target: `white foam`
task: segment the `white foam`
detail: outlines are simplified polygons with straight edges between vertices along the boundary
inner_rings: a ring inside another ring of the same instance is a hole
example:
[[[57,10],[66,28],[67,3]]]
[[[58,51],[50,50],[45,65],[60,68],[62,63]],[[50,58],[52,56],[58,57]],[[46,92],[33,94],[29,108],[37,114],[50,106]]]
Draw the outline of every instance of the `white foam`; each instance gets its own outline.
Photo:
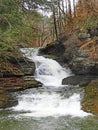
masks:
[[[50,93],[50,94],[46,92],[42,93],[40,93],[27,95],[23,95],[19,97],[19,104],[15,107],[13,107],[13,110],[16,111],[22,111],[27,113],[25,114],[20,114],[23,116],[40,117],[45,117],[52,116],[56,117],[61,116],[65,116],[69,115],[75,117],[83,117],[89,115],[89,113],[87,113],[81,110],[80,99],[80,95],[78,94],[74,94],[68,98],[65,98],[56,93]]]
[[[37,80],[41,82],[45,85],[48,86],[52,85],[53,86],[58,86],[62,84],[62,79],[68,77],[71,73],[72,72],[68,69],[63,68],[59,63],[52,59],[46,58],[42,56],[37,56],[38,51],[37,49],[33,49],[33,48],[28,49],[24,48],[26,49],[21,49],[22,52],[25,53],[26,57],[27,57],[31,60],[35,62],[36,67],[35,76]]]
[[[45,58],[41,56],[36,56],[34,60],[34,61],[36,65],[36,79],[40,81],[45,85],[48,86],[46,85],[58,86],[62,84],[62,79],[68,76],[69,76],[70,72],[70,70],[68,74],[68,70],[67,70],[63,68],[54,60],[47,58]]]

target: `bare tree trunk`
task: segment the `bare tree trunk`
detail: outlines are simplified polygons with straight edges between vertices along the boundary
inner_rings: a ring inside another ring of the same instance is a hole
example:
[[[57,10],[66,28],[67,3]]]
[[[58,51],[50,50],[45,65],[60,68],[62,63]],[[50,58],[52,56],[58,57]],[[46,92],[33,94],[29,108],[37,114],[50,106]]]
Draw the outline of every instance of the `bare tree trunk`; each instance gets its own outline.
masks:
[[[71,6],[71,2],[72,1],[68,0],[68,9],[70,20],[72,17],[72,13]]]
[[[73,0],[73,4],[74,12],[74,17],[76,17],[76,11],[75,2],[77,1]]]
[[[56,18],[56,14],[55,10],[56,12],[55,7],[54,0],[52,0],[52,6],[53,18],[54,26],[56,39],[58,40],[58,34],[57,27]]]

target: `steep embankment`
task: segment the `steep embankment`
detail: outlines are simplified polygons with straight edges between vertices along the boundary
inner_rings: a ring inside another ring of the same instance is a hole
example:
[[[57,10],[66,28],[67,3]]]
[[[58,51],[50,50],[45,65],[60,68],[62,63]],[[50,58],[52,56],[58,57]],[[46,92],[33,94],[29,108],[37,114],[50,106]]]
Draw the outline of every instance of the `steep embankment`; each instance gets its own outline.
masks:
[[[70,35],[65,36],[57,42],[51,45],[46,46],[46,47],[41,49],[39,53],[54,58],[62,64],[63,66],[70,67],[75,76],[73,76],[63,79],[63,84],[79,85],[84,87],[87,86],[85,90],[83,103],[83,108],[85,111],[89,111],[95,114],[97,113],[98,115],[98,101],[96,100],[98,97],[98,76],[98,30],[96,30],[97,32],[93,33],[93,37],[92,34],[87,32],[87,30],[83,31],[85,30],[80,31],[78,30],[73,33],[69,34]],[[93,88],[93,92],[92,90]]]

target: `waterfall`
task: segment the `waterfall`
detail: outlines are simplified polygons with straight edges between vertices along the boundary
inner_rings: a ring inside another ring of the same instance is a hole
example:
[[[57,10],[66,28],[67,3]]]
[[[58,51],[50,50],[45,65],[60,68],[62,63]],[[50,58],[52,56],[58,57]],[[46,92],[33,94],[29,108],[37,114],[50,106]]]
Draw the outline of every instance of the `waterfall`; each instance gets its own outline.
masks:
[[[81,108],[80,99],[81,101],[80,94],[75,92],[70,95],[71,91],[67,91],[67,95],[69,92],[69,96],[66,96],[66,90],[64,93],[63,90],[60,92],[50,91],[50,87],[46,92],[45,87],[49,86],[56,87],[56,89],[60,88],[61,86],[62,79],[70,75],[70,70],[65,69],[60,66],[56,61],[42,56],[37,56],[38,49],[23,49],[21,50],[30,60],[35,62],[36,68],[35,75],[35,79],[43,83],[44,84],[44,88],[28,90],[28,92],[24,93],[23,94],[18,96],[18,105],[12,108],[15,111],[23,112],[19,115],[21,116],[42,117],[46,117],[51,116],[56,117],[63,116],[67,116],[69,115],[75,117],[82,117],[87,116],[90,114],[85,112],[81,109]]]
[[[70,74],[71,73],[69,69],[66,69],[60,66],[60,64],[55,61],[55,60],[43,57],[44,56],[37,56],[38,50],[39,49],[34,50],[36,49],[32,49],[30,48],[28,52],[28,49],[24,49],[22,50],[30,60],[34,61],[36,66],[35,76],[36,80],[37,80],[43,83],[44,85],[49,86],[60,86],[62,83],[62,79],[68,77]]]
[[[62,83],[62,79],[68,76],[69,76],[69,74],[66,69],[63,68],[54,60],[42,57],[43,56],[36,56],[34,61],[36,65],[36,69],[35,73],[36,79],[43,83],[44,85],[49,86],[60,86]]]

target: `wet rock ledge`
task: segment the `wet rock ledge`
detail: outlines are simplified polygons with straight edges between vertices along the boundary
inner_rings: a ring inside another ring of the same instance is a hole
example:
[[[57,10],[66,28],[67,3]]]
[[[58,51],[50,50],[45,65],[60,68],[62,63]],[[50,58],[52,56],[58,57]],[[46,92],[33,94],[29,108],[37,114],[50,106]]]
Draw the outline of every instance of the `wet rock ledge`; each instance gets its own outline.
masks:
[[[82,103],[82,109],[87,112],[92,112],[90,113],[97,114],[98,116],[98,79],[94,80],[92,80],[85,89],[85,93]]]
[[[15,94],[13,93],[17,91],[22,91],[26,89],[38,87],[41,87],[42,86],[42,82],[41,84],[40,82],[35,80],[33,76],[34,76],[35,68],[35,64],[27,59],[23,57],[18,57],[20,58],[16,59],[13,57],[10,58],[10,59],[6,61],[2,59],[0,59],[0,108],[4,108],[13,106],[17,104],[18,103],[16,98],[13,97],[15,96],[11,96]]]

